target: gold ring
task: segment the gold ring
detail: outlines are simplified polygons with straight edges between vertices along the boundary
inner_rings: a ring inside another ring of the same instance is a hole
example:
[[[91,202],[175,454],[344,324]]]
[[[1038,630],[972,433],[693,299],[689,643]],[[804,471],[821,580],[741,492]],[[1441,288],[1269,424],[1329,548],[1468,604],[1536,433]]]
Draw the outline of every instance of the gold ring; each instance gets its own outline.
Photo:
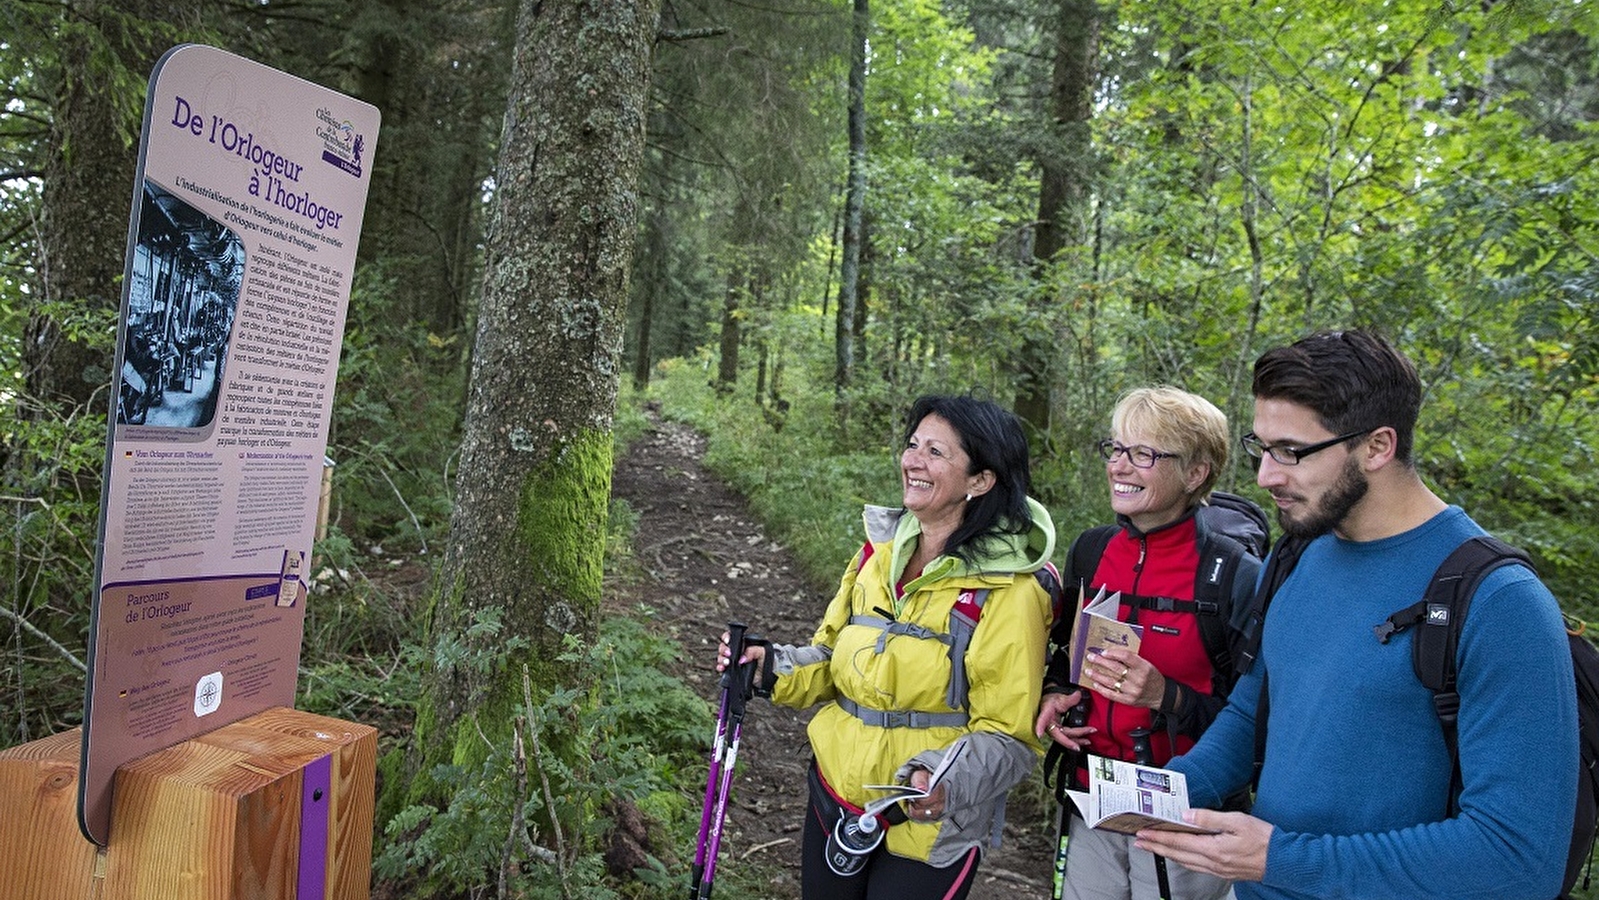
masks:
[[[1119,679],[1124,679],[1130,672],[1130,668],[1124,667],[1123,671],[1124,672],[1120,673]]]
[[[1113,692],[1121,692],[1123,687],[1123,679],[1119,678],[1113,685]]]

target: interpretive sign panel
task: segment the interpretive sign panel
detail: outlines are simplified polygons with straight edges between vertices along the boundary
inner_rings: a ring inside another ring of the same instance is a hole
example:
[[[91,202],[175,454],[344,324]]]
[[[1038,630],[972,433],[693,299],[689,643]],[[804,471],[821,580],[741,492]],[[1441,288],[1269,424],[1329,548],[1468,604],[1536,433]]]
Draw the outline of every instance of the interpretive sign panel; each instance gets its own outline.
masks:
[[[275,706],[293,706],[321,478],[342,336],[379,121],[375,107],[215,48],[188,44],[169,51],[153,72],[146,105],[127,252],[96,566],[97,593],[89,650],[79,814],[85,836],[103,846],[109,840],[112,780],[123,763]]]

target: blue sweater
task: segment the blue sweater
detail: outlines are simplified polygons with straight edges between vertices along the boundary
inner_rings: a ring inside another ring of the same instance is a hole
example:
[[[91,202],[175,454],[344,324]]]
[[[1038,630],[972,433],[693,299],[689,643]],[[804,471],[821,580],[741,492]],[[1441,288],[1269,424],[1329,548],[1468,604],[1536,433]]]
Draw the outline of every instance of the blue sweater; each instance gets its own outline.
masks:
[[[1249,781],[1254,753],[1254,722],[1263,669],[1271,674],[1268,743],[1254,814],[1273,825],[1263,881],[1237,883],[1237,898],[1296,898],[1550,900],[1559,890],[1570,840],[1578,750],[1574,682],[1560,610],[1550,592],[1523,566],[1502,567],[1487,578],[1473,599],[1459,645],[1459,747],[1463,780],[1459,814],[1449,817],[1450,762],[1429,692],[1413,674],[1410,629],[1381,645],[1372,627],[1422,596],[1434,570],[1459,543],[1483,530],[1453,505],[1415,530],[1372,542],[1349,542],[1328,534],[1312,543],[1274,599],[1265,621],[1261,657],[1231,693],[1231,701],[1197,745],[1170,766],[1186,773],[1194,806],[1211,806]]]

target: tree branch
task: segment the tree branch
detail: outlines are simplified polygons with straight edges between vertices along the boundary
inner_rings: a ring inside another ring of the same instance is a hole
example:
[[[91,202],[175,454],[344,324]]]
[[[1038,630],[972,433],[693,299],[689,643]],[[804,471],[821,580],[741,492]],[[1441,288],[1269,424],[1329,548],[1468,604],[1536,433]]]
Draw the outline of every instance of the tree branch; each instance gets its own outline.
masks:
[[[548,777],[543,766],[538,764],[538,760],[542,753],[539,742],[537,721],[534,717],[534,709],[532,701],[531,680],[528,667],[525,663],[522,668],[524,699],[528,715],[527,723],[534,754],[533,758],[541,783],[546,808],[550,816],[556,844],[556,865],[562,888],[563,897],[571,898],[567,877],[563,835]]]
[[[709,27],[681,30],[661,30],[657,32],[657,40],[671,42],[692,40],[723,35],[729,33],[730,29],[726,26],[709,26]]]
[[[0,614],[14,622],[25,631],[44,642],[56,651],[60,655],[81,671],[87,672],[87,665],[69,650],[16,613],[4,607],[0,607]]]

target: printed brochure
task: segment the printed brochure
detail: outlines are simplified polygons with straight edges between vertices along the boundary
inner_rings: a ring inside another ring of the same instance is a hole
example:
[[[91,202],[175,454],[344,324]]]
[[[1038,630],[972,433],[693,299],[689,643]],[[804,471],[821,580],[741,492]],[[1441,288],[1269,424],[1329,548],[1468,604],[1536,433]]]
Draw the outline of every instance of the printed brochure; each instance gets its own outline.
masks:
[[[1086,822],[1092,827],[1131,835],[1143,829],[1170,830],[1201,834],[1218,833],[1186,823],[1182,817],[1189,808],[1185,779],[1182,774],[1171,770],[1101,757],[1091,757],[1089,763],[1089,788],[1087,792],[1067,791]]]
[[[1070,657],[1070,681],[1080,686],[1084,685],[1082,668],[1085,662],[1113,647],[1119,647],[1137,653],[1141,645],[1143,626],[1117,620],[1121,596],[1120,591],[1107,595],[1102,587],[1092,602],[1084,606],[1081,588]]]

